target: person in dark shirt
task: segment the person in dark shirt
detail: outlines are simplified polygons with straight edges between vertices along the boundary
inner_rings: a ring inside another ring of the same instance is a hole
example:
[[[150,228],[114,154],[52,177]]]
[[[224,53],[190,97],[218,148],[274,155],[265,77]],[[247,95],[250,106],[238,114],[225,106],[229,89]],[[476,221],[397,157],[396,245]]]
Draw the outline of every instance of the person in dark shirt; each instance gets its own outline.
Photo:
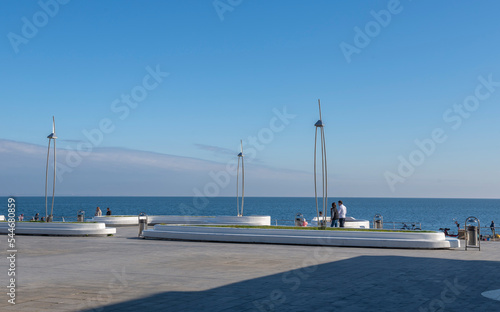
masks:
[[[108,206],[106,214],[107,216],[111,216],[112,213],[109,207]]]
[[[331,209],[331,227],[338,227],[338,224],[339,216],[335,201],[334,203],[333,201]]]

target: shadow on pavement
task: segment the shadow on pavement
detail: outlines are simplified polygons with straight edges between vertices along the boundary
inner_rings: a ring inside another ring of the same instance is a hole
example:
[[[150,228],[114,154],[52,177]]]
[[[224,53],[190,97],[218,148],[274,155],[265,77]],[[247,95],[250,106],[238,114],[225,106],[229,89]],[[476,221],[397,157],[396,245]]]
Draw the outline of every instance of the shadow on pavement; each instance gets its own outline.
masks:
[[[500,288],[500,262],[486,261],[470,261],[392,256],[364,256],[323,264],[315,265],[314,255],[304,261],[305,267],[259,278],[244,281],[204,291],[194,292],[166,292],[128,301],[87,310],[92,311],[500,311],[500,302],[482,297],[481,292]]]

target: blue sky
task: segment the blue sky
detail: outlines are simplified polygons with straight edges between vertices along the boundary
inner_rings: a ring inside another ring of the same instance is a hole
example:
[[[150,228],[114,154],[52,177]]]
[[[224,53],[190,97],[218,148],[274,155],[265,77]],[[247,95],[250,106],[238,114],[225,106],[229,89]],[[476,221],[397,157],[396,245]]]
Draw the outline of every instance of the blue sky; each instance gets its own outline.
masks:
[[[0,192],[4,195],[43,195],[46,145],[53,114],[56,118],[60,166],[72,167],[57,184],[58,195],[191,195],[215,182],[214,173],[225,172],[227,163],[235,160],[241,138],[246,151],[256,150],[246,162],[247,196],[314,196],[312,172],[315,123],[318,118],[317,99],[321,99],[327,144],[330,195],[362,197],[475,197],[498,198],[500,111],[500,83],[498,1],[435,2],[431,1],[75,1],[41,1],[42,5],[36,1],[5,1],[0,14],[1,115],[0,130]],[[444,141],[425,151],[414,142],[431,140],[434,129],[441,129]],[[236,179],[230,174],[228,183],[219,182],[217,195],[233,196]],[[84,133],[98,128],[103,121],[112,129],[92,142]],[[67,158],[71,151],[81,156],[77,165]],[[84,143],[93,147],[89,154],[79,150]],[[454,105],[465,105],[470,109],[455,111]],[[248,140],[256,136],[260,151]],[[122,98],[131,95],[133,109]],[[295,118],[280,119],[284,110]],[[349,54],[341,49],[348,46],[357,52]],[[414,169],[402,165],[406,160]]]

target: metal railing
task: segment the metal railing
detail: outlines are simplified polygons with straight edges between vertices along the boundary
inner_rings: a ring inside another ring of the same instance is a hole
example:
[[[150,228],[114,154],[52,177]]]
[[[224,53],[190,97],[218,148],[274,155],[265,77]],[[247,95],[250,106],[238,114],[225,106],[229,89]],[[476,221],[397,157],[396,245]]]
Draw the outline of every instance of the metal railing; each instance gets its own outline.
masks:
[[[500,234],[500,227],[496,227],[484,226],[485,227],[480,227],[481,231],[481,233],[485,233],[480,236],[483,238],[488,239],[492,241],[500,241],[500,238],[497,238],[497,235]]]
[[[393,230],[405,230],[418,231],[422,230],[422,227],[421,222],[413,222],[393,221],[384,221],[383,226],[384,224],[384,229],[391,229],[391,224]]]

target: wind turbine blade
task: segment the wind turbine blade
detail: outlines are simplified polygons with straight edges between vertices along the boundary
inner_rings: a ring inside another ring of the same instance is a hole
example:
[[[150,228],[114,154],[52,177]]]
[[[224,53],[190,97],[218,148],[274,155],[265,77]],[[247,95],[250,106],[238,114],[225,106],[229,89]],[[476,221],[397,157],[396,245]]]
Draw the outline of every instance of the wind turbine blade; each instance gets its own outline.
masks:
[[[56,134],[55,133],[55,118],[53,115],[53,128],[52,133]]]
[[[322,120],[321,113],[320,99],[318,99],[319,111],[320,120]]]
[[[242,141],[243,140],[240,140],[241,154],[243,154]]]

